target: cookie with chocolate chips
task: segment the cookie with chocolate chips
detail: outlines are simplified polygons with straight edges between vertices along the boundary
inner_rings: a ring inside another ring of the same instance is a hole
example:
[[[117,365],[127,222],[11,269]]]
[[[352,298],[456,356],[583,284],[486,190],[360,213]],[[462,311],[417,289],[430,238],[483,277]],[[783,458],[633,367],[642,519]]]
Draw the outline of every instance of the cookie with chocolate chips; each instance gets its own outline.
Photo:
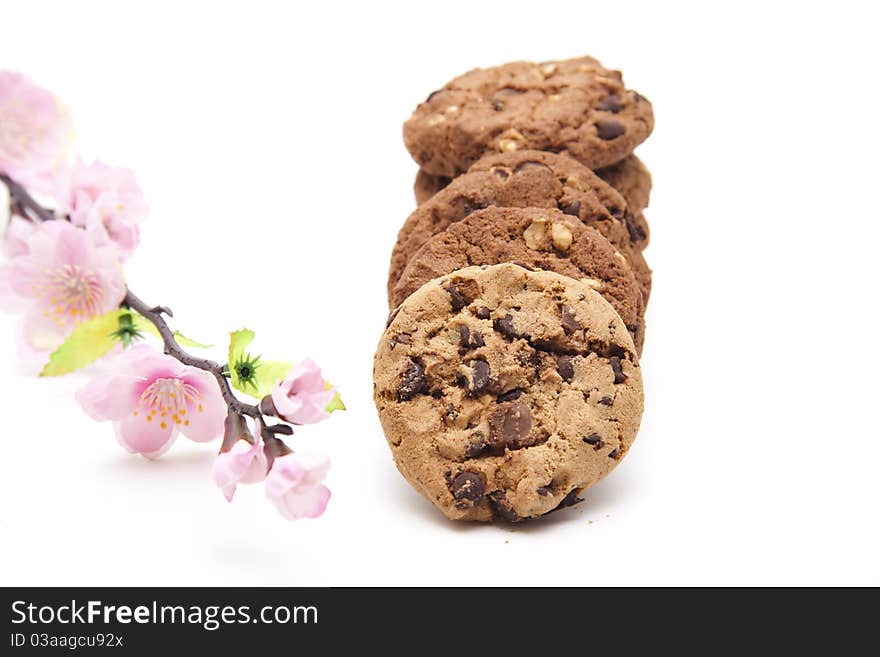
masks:
[[[455,179],[444,189],[419,207],[409,216],[400,230],[392,253],[388,281],[389,301],[393,308],[392,293],[408,261],[427,240],[476,211],[490,207],[532,207],[557,209],[580,220],[600,233],[622,254],[632,268],[646,304],[650,293],[651,272],[640,250],[647,238],[647,229],[627,207],[622,196],[590,170],[571,158],[563,155],[538,151],[520,151],[506,154],[489,154],[473,165],[469,171]]]
[[[648,206],[652,182],[650,173],[645,165],[634,155],[630,155],[619,162],[597,170],[596,174],[621,194],[631,212],[637,213]],[[432,175],[421,169],[417,173],[413,187],[416,203],[420,205],[448,186],[452,179],[446,176]]]
[[[610,165],[623,159],[652,132],[654,120],[651,103],[639,94],[625,88],[620,72],[606,69],[593,57],[541,63],[515,62],[492,68],[474,70],[454,79],[421,103],[404,126],[404,141],[413,158],[429,174],[453,177],[467,170],[469,166],[487,152],[509,152],[526,149],[565,151],[591,169]]]
[[[629,450],[639,426],[643,405],[642,379],[634,345],[618,314],[603,297],[586,283],[548,271],[532,271],[510,264],[461,269],[423,285],[400,306],[381,339],[374,359],[374,397],[382,426],[401,474],[450,519],[488,521],[497,519],[510,521],[539,516],[579,501],[579,493],[606,476]]]
[[[650,194],[652,187],[652,179],[649,171],[636,155],[631,155],[617,163],[597,170],[597,175],[618,191],[625,200],[631,212],[638,213],[649,205]]]
[[[392,292],[391,303],[396,307],[426,282],[470,265],[491,265],[510,262],[531,268],[552,271],[583,281],[602,295],[617,312],[632,335],[639,354],[644,338],[644,307],[640,290],[627,261],[601,234],[578,219],[555,209],[492,207],[477,211],[431,238],[412,256]]]

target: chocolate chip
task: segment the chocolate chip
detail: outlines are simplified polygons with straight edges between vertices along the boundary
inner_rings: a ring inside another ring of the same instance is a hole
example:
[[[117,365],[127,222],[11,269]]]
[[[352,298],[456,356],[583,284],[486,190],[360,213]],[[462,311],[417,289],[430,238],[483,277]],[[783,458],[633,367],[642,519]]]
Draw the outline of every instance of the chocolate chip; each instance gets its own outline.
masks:
[[[502,111],[505,107],[510,98],[518,94],[519,92],[512,88],[502,88],[493,95],[490,102],[495,111]]]
[[[398,401],[405,401],[411,400],[414,396],[427,390],[427,380],[423,366],[411,358],[398,387]]]
[[[492,168],[492,172],[502,180],[506,180],[510,176],[510,172],[506,169],[499,167]]]
[[[443,413],[444,421],[451,423],[455,420],[458,415],[458,412],[452,404],[448,404],[445,408]]]
[[[532,421],[532,414],[528,405],[519,401],[512,401],[499,404],[488,415],[489,433],[489,446],[500,451],[505,448],[517,449],[528,443],[531,437]]]
[[[424,102],[429,104],[431,100],[444,91],[443,89],[439,89],[434,91],[433,91],[429,94]]]
[[[465,306],[467,305],[467,301],[465,298],[454,285],[449,285],[446,289],[450,296],[451,301],[452,311],[457,313]]]
[[[466,217],[474,212],[488,207],[488,203],[485,201],[473,202],[475,201],[467,201],[464,205],[462,210],[463,212],[463,216]]]
[[[399,305],[397,308],[390,313],[387,319],[386,324],[386,329],[391,324],[398,314],[400,312],[401,308]]]
[[[571,356],[563,355],[557,358],[557,371],[564,381],[570,381],[574,376],[573,360]]]
[[[519,398],[524,392],[522,389],[516,388],[509,391],[503,393],[498,396],[496,401],[500,403],[508,401],[513,401]]]
[[[472,370],[472,377],[469,388],[470,396],[477,396],[485,393],[488,387],[490,371],[489,364],[484,360],[478,359],[470,362],[470,367]]]
[[[537,491],[536,491],[540,496],[545,497],[550,494],[552,493],[552,489],[548,487],[544,486],[537,489]]]
[[[482,432],[474,432],[470,437],[470,442],[465,453],[466,457],[471,458],[481,455],[486,450],[488,446],[485,436]]]
[[[470,472],[462,472],[454,478],[450,487],[452,493],[455,500],[462,501],[466,500],[475,503],[482,499],[485,491],[485,484],[481,475]]]
[[[613,405],[614,398],[611,396],[604,396],[598,400],[598,403],[604,405],[609,406]]]
[[[465,325],[460,325],[459,329],[460,337],[460,348],[466,351],[468,347],[470,339],[470,333],[469,328]]]
[[[634,215],[628,211],[626,211],[623,218],[628,232],[632,241],[637,243],[645,240],[647,236],[642,226],[639,225]]]
[[[582,438],[583,442],[593,446],[594,450],[599,450],[604,446],[604,442],[600,435],[596,433],[592,433]]]
[[[620,96],[616,94],[610,94],[596,105],[596,109],[604,111],[608,111],[616,114],[624,108],[624,105]]]
[[[507,499],[506,494],[502,491],[494,491],[488,495],[489,501],[495,515],[504,520],[510,522],[516,522],[520,520],[519,516],[515,512]]]
[[[627,376],[622,372],[620,361],[620,357],[616,356],[611,356],[609,360],[612,370],[614,374],[614,383],[617,384],[623,383],[627,380]]]
[[[412,338],[410,334],[404,333],[400,333],[393,337],[390,341],[390,345],[391,349],[395,348],[397,344],[403,344],[408,345],[412,344]]]
[[[507,314],[502,318],[495,320],[493,325],[496,331],[500,332],[501,334],[510,339],[514,339],[519,337],[513,324],[513,318],[511,314]]]
[[[574,216],[579,217],[581,206],[580,201],[569,202],[571,203],[560,204],[559,209],[565,214]]]
[[[620,450],[619,448],[615,448],[615,449],[610,452],[609,451],[608,457],[616,460],[620,458]]]
[[[572,506],[577,504],[583,501],[583,499],[578,497],[576,488],[567,494],[553,510],[557,510]]]
[[[462,355],[469,350],[484,346],[484,341],[481,334],[478,332],[471,332],[467,326],[461,325],[459,330],[460,332],[460,347],[459,351]]]
[[[634,102],[640,102],[648,100],[645,97],[638,93],[634,91],[631,91]]]
[[[584,327],[577,321],[572,309],[568,306],[562,306],[561,311],[561,325],[565,334],[568,335]]]
[[[604,140],[612,140],[624,134],[625,128],[623,124],[613,119],[601,119],[595,122],[598,136]]]
[[[490,309],[484,306],[483,307],[477,308],[474,313],[476,317],[480,319],[485,320],[490,318]]]

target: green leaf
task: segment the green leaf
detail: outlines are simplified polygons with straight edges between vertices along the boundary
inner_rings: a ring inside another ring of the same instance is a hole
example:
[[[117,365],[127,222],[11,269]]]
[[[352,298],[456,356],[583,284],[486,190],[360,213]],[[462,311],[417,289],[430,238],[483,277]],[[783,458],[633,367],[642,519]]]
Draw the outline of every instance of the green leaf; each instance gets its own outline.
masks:
[[[264,360],[259,356],[253,356],[246,350],[253,340],[255,336],[254,332],[248,329],[242,329],[230,333],[229,358],[229,366],[230,382],[233,388],[256,398],[261,398],[270,393],[275,384],[283,379],[292,366],[289,362]]]
[[[337,390],[335,395],[329,404],[325,408],[325,412],[331,413],[337,410],[346,410],[345,406],[341,399],[339,391]],[[327,383],[327,387],[331,387],[329,383]]]
[[[132,312],[133,322],[135,328],[140,332],[146,332],[157,338],[161,339],[159,332],[154,324],[139,314]],[[206,344],[198,342],[185,336],[178,331],[174,331],[173,335],[178,344],[182,347],[205,349],[210,349],[213,345]]]
[[[245,350],[254,339],[255,335],[253,331],[248,329],[242,329],[230,333],[229,353],[228,362],[231,364],[240,360],[246,355]]]
[[[257,392],[256,397],[261,398],[271,393],[273,387],[279,382],[283,380],[292,367],[292,364],[284,361],[269,361],[261,360],[257,363],[256,376]]]
[[[91,363],[108,353],[120,340],[113,334],[120,329],[120,317],[129,311],[115,309],[77,325],[62,344],[50,355],[49,360],[40,373],[43,377],[60,376],[75,371]]]

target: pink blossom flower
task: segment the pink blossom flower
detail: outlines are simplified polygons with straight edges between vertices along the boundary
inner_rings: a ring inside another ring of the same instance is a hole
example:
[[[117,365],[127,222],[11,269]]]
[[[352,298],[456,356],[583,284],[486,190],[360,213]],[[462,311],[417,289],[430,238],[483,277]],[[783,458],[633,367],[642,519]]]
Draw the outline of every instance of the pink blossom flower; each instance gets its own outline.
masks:
[[[5,269],[8,288],[17,299],[7,299],[7,306],[17,306],[23,303],[26,307],[23,335],[27,347],[37,351],[51,351],[60,344],[75,325],[119,306],[125,295],[126,289],[116,250],[111,244],[95,244],[93,236],[63,220],[56,220],[38,224],[24,242],[27,252],[12,259]]]
[[[267,474],[267,459],[262,449],[258,438],[254,439],[247,431],[246,427],[236,435],[229,432],[230,420],[227,416],[227,434],[224,439],[224,445],[213,464],[212,475],[214,482],[222,491],[227,500],[231,502],[238,483],[244,484],[257,483],[264,480]],[[260,422],[256,421],[256,435],[260,436]]]
[[[312,359],[306,359],[292,368],[287,377],[273,388],[271,397],[277,415],[288,422],[299,425],[313,423],[326,419],[331,415],[324,409],[332,400],[336,392],[334,388],[327,389],[320,369]]]
[[[36,228],[36,224],[28,220],[18,216],[11,216],[4,233],[2,245],[2,252],[8,258],[12,258],[17,256],[26,254],[28,251],[27,242],[30,236]]]
[[[275,458],[266,480],[266,494],[286,519],[293,520],[300,518],[317,518],[323,514],[331,495],[330,490],[322,484],[330,465],[327,457],[300,453],[289,453]]]
[[[97,161],[87,165],[79,161],[75,165],[66,168],[59,174],[56,186],[56,194],[61,212],[69,215],[73,224],[94,232],[98,237],[115,243],[123,258],[129,257],[139,243],[139,225],[147,215],[148,209],[143,193],[132,172],[124,168],[114,168]]]
[[[28,186],[43,191],[47,188],[53,169],[66,158],[72,139],[72,125],[68,114],[54,96],[22,75],[0,70],[0,171]]]
[[[97,421],[113,421],[119,442],[126,450],[152,459],[161,456],[173,443],[179,432],[197,442],[209,442],[222,434],[227,408],[215,379],[209,372],[182,364],[173,357],[160,353],[145,345],[138,345],[128,349],[112,361],[106,375],[97,377],[77,393],[77,399],[87,414]]]

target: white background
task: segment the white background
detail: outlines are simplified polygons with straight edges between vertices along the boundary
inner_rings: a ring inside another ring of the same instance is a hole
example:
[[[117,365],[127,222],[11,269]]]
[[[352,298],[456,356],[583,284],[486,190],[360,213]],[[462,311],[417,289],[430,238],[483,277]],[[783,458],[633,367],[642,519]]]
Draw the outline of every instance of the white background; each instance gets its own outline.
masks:
[[[40,381],[16,358],[14,317],[0,317],[3,416],[0,479],[0,585],[28,585],[831,584],[880,584],[877,346],[878,114],[876,21],[865,3],[736,3],[727,7],[649,2],[506,2],[363,3],[72,3],[16,2],[3,5],[0,68],[20,70],[61,96],[74,114],[82,154],[134,168],[152,205],[141,248],[128,269],[129,284],[145,301],[172,306],[177,329],[222,346],[226,332],[246,324],[257,331],[256,350],[275,358],[314,357],[343,392],[350,411],[298,432],[294,443],[331,454],[333,499],[323,519],[287,524],[256,487],[243,488],[229,506],[209,480],[214,447],[181,442],[159,463],[130,456],[114,443],[111,427],[88,420],[72,398],[85,376]],[[658,127],[639,153],[653,173],[655,187],[648,216],[654,234],[646,255],[655,272],[644,358],[646,409],[642,431],[628,459],[576,509],[515,528],[452,524],[407,486],[395,470],[371,401],[371,359],[384,322],[386,264],[398,228],[414,206],[411,187],[416,168],[402,145],[401,124],[427,94],[467,68],[519,59],[545,60],[590,53],[625,73],[625,81],[653,101]]]

